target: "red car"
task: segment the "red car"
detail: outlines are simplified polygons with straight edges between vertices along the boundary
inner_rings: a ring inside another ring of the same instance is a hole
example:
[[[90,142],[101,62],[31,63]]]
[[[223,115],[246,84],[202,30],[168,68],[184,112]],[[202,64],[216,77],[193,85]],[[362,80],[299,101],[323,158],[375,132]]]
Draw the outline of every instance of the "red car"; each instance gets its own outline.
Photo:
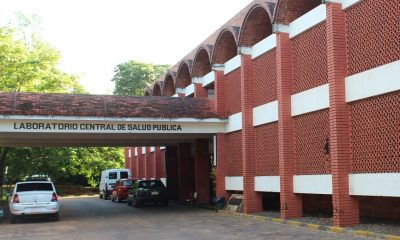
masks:
[[[123,202],[122,201],[127,199],[128,195],[128,190],[130,190],[131,189],[133,184],[136,180],[137,179],[122,179],[117,181],[114,188],[112,192],[111,199],[114,203],[115,201],[119,202]]]

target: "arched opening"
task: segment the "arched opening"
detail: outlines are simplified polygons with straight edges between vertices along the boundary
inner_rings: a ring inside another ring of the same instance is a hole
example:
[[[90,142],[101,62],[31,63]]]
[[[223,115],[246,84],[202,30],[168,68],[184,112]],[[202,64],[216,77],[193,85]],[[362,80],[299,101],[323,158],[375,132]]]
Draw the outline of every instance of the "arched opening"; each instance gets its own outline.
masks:
[[[239,46],[251,47],[265,38],[272,34],[272,26],[270,17],[267,11],[261,6],[257,5],[250,10],[243,23],[240,38],[240,42]]]
[[[303,15],[313,9],[320,5],[323,2],[320,0],[280,0],[278,3],[275,16],[275,23],[278,23],[287,25]]]
[[[217,64],[223,64],[237,55],[237,46],[235,38],[231,31],[227,29],[225,29],[220,35],[217,40],[215,46],[212,63]]]
[[[158,82],[156,83],[155,84],[153,90],[153,96],[161,96],[161,90],[160,83]]]
[[[179,68],[178,71],[177,76],[177,80],[176,82],[177,88],[184,88],[191,84],[191,80],[190,71],[188,66],[187,63],[182,63]]]
[[[164,82],[163,92],[163,96],[173,96],[175,93],[175,88],[173,78],[170,74],[168,74]]]
[[[206,49],[202,48],[197,53],[194,60],[193,70],[192,73],[193,77],[202,77],[207,74],[211,71],[211,67],[209,55]]]

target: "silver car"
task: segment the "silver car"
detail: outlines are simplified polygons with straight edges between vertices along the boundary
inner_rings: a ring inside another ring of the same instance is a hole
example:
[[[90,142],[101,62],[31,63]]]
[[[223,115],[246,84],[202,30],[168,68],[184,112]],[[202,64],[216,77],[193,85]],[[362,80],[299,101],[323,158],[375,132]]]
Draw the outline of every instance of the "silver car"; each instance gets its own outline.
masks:
[[[16,184],[12,193],[11,198],[9,203],[10,213],[10,222],[15,223],[18,217],[28,215],[36,215],[43,214],[50,215],[54,221],[59,221],[59,211],[60,205],[56,191],[54,186],[52,182],[48,181],[29,181],[27,182],[20,182]]]

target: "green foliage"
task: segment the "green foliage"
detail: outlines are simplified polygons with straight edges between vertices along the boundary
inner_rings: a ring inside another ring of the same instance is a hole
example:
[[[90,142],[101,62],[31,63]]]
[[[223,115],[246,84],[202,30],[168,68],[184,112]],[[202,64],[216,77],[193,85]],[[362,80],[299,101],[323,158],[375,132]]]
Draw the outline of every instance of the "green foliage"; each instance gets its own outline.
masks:
[[[96,186],[102,170],[113,168],[123,168],[124,159],[123,148],[106,147],[86,148],[54,148],[44,147],[42,148],[10,148],[6,161],[6,166],[8,166],[8,171],[7,176],[12,182],[23,179],[26,176],[30,176],[36,174],[45,174],[52,178],[52,180],[58,183],[62,183],[66,182],[75,184]]]
[[[40,22],[35,17],[30,18],[18,13],[16,24],[0,28],[0,91],[63,93],[84,93],[85,89],[79,84],[77,76],[59,71],[58,66],[61,56],[59,52],[41,39],[36,32]],[[102,170],[109,168],[119,168],[123,166],[123,148],[117,148],[4,148],[0,148],[0,155],[7,156],[0,160],[0,187],[5,169],[7,166],[7,177],[13,181],[34,174],[47,174],[57,182],[67,182],[79,184],[88,184],[95,186]]]
[[[17,19],[20,21],[19,28],[14,28],[10,26],[0,27],[0,91],[25,92],[46,92],[69,93],[84,93],[85,91],[82,85],[80,85],[77,76],[65,73],[59,70],[58,66],[61,56],[59,52],[47,43],[41,40],[36,32],[30,34],[30,25],[34,25],[38,21],[32,21],[20,14]]]
[[[113,82],[115,82],[114,95],[120,95],[143,96],[145,87],[149,86],[150,84],[169,69],[170,65],[159,65],[144,63],[137,61],[132,60],[127,62],[117,65],[114,70],[115,74],[112,79]]]

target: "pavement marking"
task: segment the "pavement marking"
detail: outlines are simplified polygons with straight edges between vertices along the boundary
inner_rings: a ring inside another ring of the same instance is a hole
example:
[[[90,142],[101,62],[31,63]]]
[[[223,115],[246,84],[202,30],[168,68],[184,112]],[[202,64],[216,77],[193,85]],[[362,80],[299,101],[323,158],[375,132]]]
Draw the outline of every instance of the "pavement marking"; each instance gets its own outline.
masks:
[[[97,195],[80,195],[78,196],[62,196],[58,198],[63,199],[68,199],[83,198],[96,198],[99,196]]]

